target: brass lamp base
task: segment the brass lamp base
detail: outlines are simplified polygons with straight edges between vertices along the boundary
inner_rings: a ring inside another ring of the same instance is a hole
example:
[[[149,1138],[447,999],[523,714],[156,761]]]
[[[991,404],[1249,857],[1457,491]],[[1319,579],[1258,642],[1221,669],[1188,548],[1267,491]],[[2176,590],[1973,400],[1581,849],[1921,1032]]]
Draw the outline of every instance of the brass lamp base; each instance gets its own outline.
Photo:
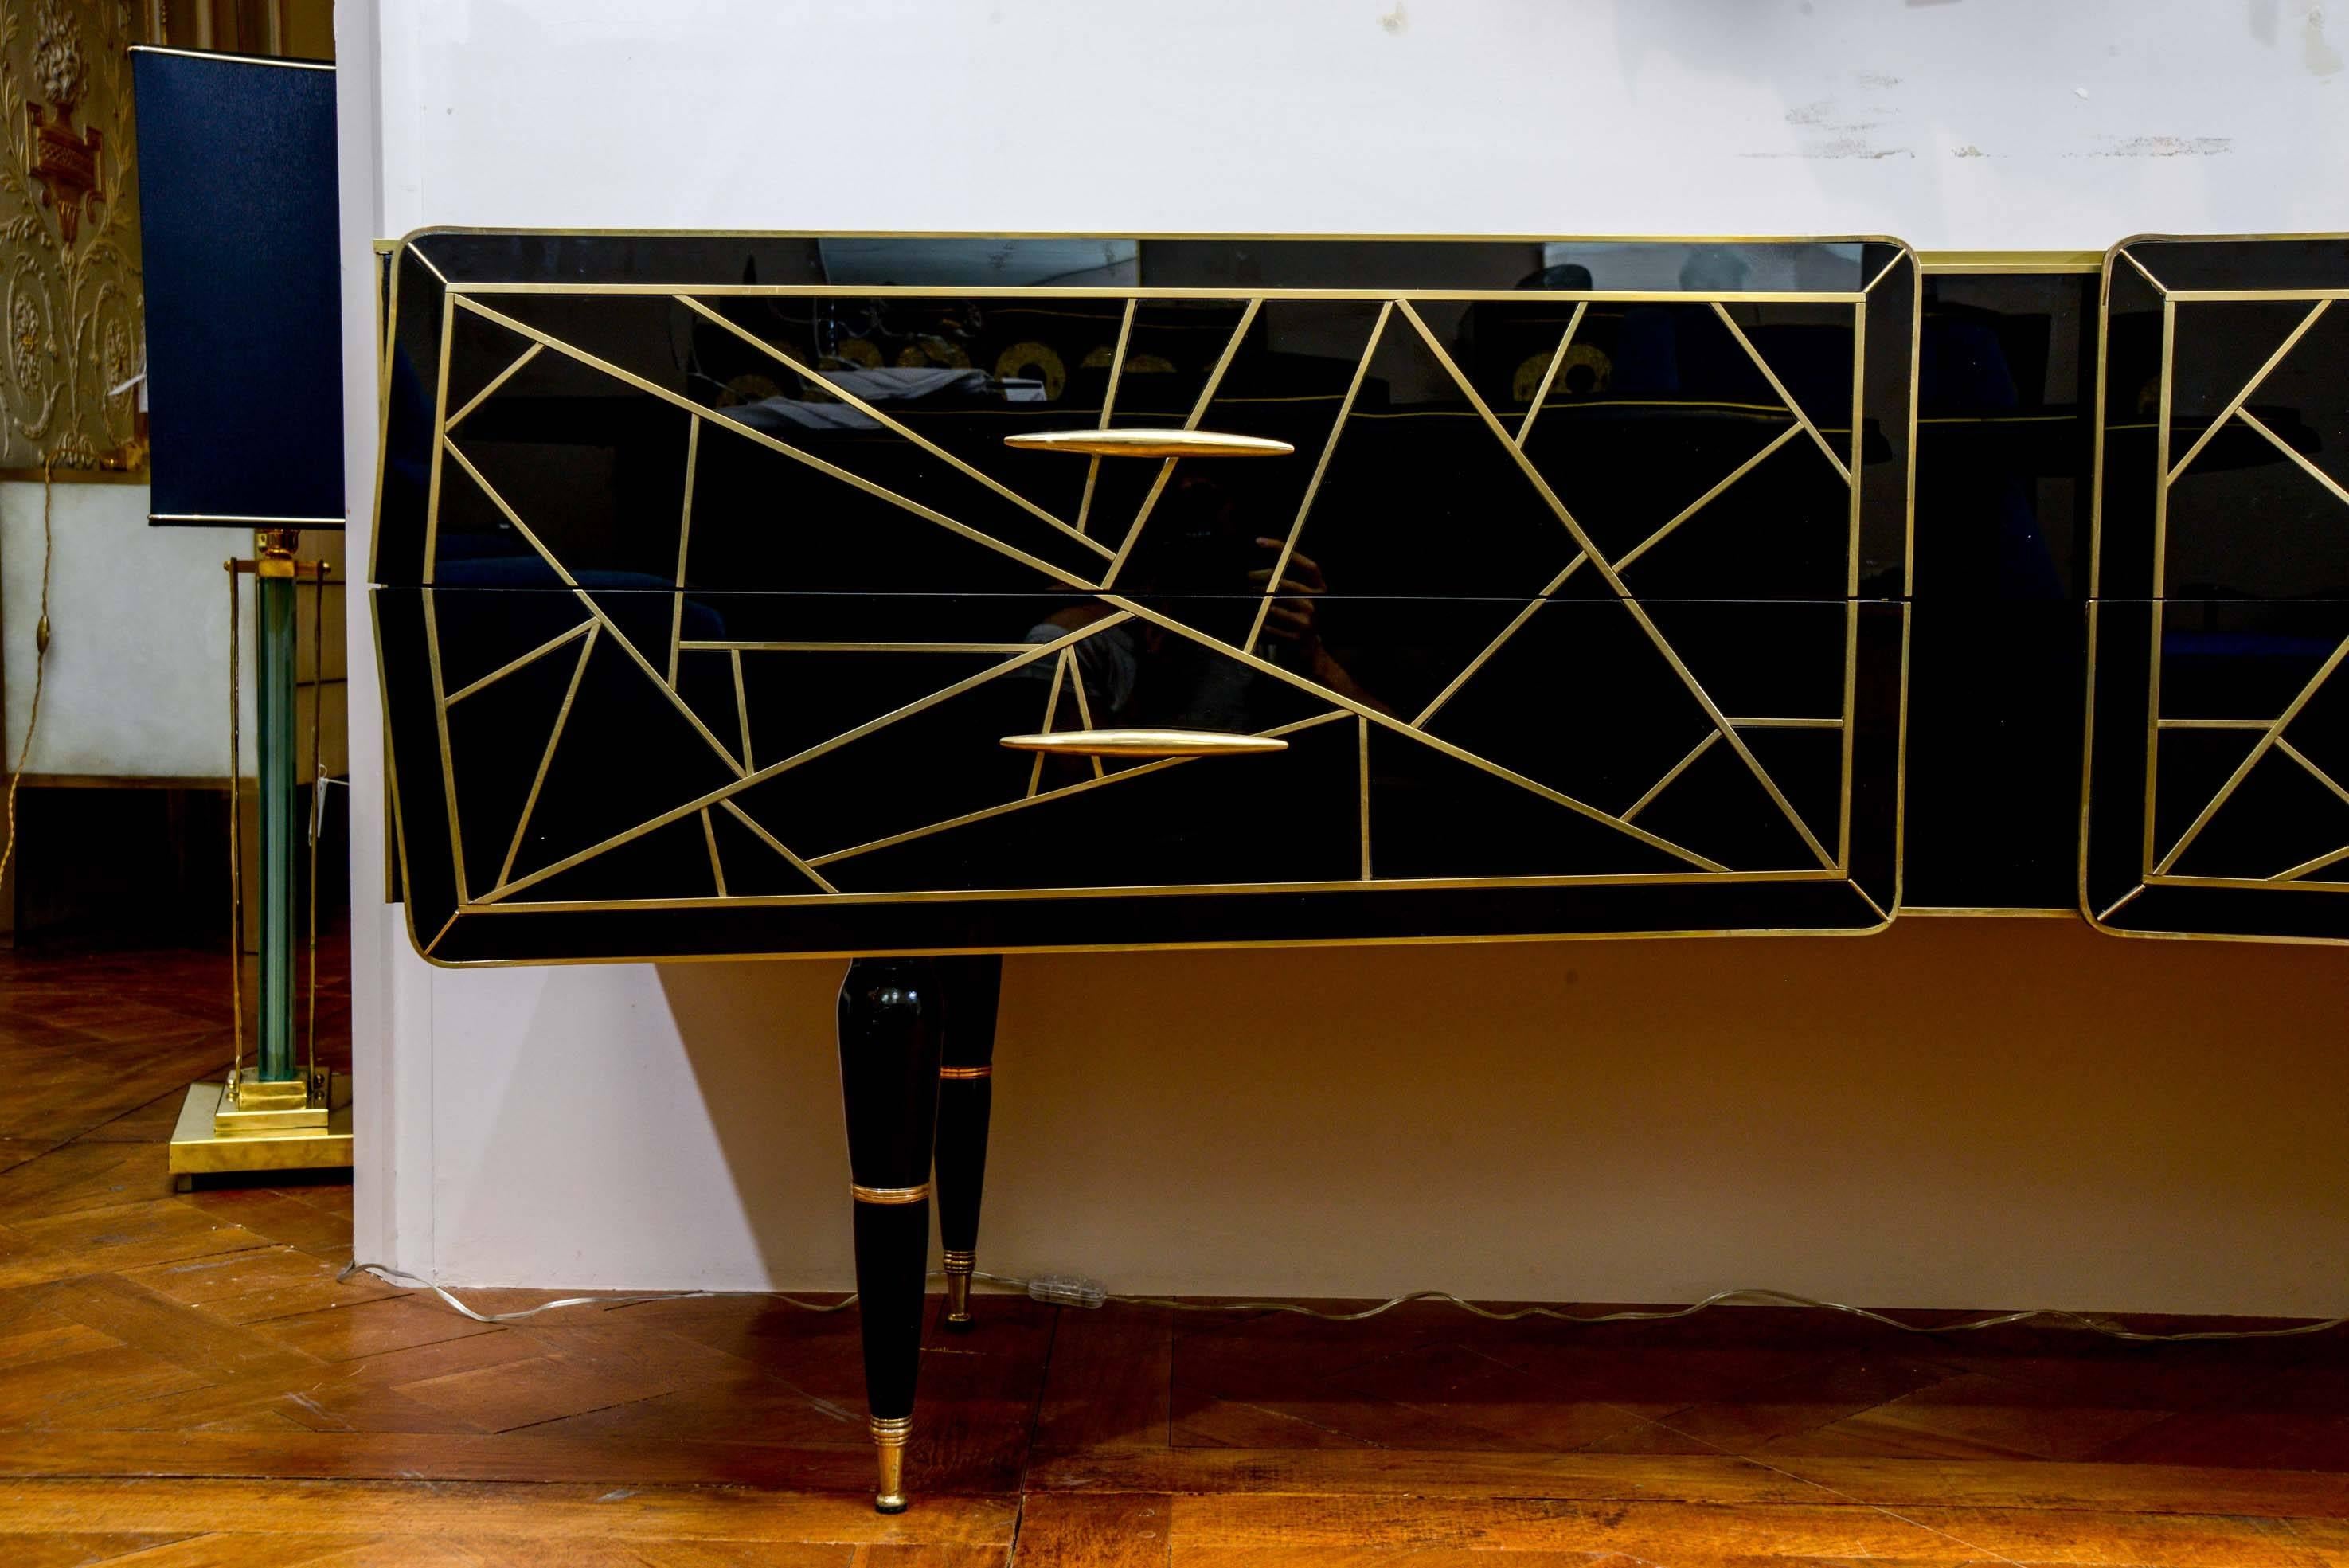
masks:
[[[295,1085],[246,1085],[243,1096],[218,1081],[191,1085],[170,1144],[169,1168],[181,1181],[200,1174],[349,1168],[352,1165],[351,1089],[348,1075],[332,1074],[323,1103]]]

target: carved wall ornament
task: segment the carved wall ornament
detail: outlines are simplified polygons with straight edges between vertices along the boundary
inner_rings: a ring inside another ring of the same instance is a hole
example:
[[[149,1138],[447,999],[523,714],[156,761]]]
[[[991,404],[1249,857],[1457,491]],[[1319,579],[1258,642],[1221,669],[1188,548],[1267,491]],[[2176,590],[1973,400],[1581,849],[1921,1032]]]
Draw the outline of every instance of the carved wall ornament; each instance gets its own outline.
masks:
[[[128,48],[145,34],[124,0],[38,0],[36,5],[9,6],[0,23],[0,318],[5,324],[5,375],[0,375],[0,471],[29,471],[52,462],[59,473],[119,476],[141,472],[147,460],[134,384],[142,357],[143,317]]]

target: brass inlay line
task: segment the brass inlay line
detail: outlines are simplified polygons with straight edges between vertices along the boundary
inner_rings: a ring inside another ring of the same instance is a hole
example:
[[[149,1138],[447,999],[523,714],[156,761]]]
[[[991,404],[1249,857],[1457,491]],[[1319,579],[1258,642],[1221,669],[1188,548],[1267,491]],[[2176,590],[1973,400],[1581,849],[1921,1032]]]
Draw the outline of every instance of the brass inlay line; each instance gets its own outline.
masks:
[[[1588,306],[1586,301],[1577,303],[1519,426],[1513,443],[1521,449],[1564,363],[1576,331]]]
[[[1726,742],[1825,866],[1834,867],[1836,862],[1726,720],[1638,600],[1530,461],[1508,441],[1505,430],[1446,350],[1407,300],[1398,300],[1398,306],[1463,394],[1507,452],[1606,581],[1609,588],[1721,732]]]
[[[1591,819],[1616,828],[1635,839],[1707,871],[1727,872],[1729,868],[1651,833],[1624,823],[1612,815],[1360,702],[1140,605],[1115,596],[1102,596],[1103,600],[1178,635],[1247,663],[1250,668],[1306,691],[1343,709]]]
[[[453,291],[456,287],[432,261],[428,254],[418,245],[403,242],[403,249],[436,278]]]
[[[781,641],[741,639],[687,639],[679,645],[687,651],[781,652],[898,652],[908,653],[997,654],[1018,652],[1030,645],[1021,642],[817,641]]]
[[[2146,884],[2140,884],[2098,914],[2095,919],[2099,922],[2108,921],[2113,916],[2140,895],[2146,890]]]
[[[2280,883],[2294,882],[2319,870],[2324,869],[2349,857],[2349,847],[2344,847],[2316,857],[2283,871],[2271,880]],[[2349,884],[2325,884],[2324,888],[2329,890],[2349,891]]]
[[[1050,680],[1045,712],[1040,729],[1049,732],[1053,728],[1061,685],[1069,674],[1072,654],[1070,649],[1063,649],[1059,656]],[[1032,764],[1026,794],[1030,798],[1036,796],[1040,788],[1044,758],[1040,753]]]
[[[2344,804],[2349,804],[2349,788],[2345,788],[2324,769],[2303,753],[2286,738],[2278,735],[2275,747],[2300,765]]]
[[[677,295],[678,302],[750,345],[770,355],[804,380],[823,386],[834,396],[883,426],[1015,505],[1106,558],[1112,552],[1081,532],[825,376],[806,366],[778,347],[756,336],[688,295]]]
[[[753,772],[531,874],[499,887],[483,895],[479,904],[486,908],[547,877],[713,805],[729,802],[737,794],[891,724],[1131,618],[1131,613],[1106,618],[1048,643],[1031,645],[1023,653]],[[735,814],[756,831],[764,831],[737,808]],[[798,859],[778,843],[773,846],[794,861]]]
[[[1223,379],[1240,348],[1265,299],[1261,296],[1248,298],[1238,321],[1219,358],[1214,366],[1183,428],[1186,431],[1195,430],[1212,402]],[[1114,584],[1172,475],[1178,457],[1164,458],[1158,472],[1100,585],[1104,589]]]
[[[1125,428],[1022,433],[1004,436],[1004,445],[1016,449],[1087,454],[1095,458],[1262,457],[1289,455],[1296,450],[1291,443],[1268,438],[1185,429]],[[1106,548],[1089,539],[1087,543],[1107,554]]]
[[[2276,742],[2349,653],[2349,638],[2344,638],[2278,718],[2266,726],[2246,757],[2154,869],[2155,874],[2166,874]]]
[[[717,893],[721,899],[729,896],[719,849],[709,812],[706,808],[699,814]]]
[[[1804,430],[1800,423],[1792,423],[1745,462],[1627,553],[1614,564],[1618,572],[1628,569],[1630,566],[1784,446]]]
[[[570,572],[448,437],[441,444],[473,480],[520,535],[542,556],[617,645],[666,697],[669,704],[681,715],[730,769],[739,775],[745,772],[744,765],[730,754],[693,710],[602,608],[591,593],[579,586]]]
[[[940,1068],[939,1076],[942,1080],[956,1081],[970,1081],[986,1079],[991,1077],[993,1071],[991,1064],[973,1066],[945,1065]],[[949,1253],[948,1257],[950,1261],[955,1254]]]
[[[1369,725],[1366,719],[1358,714],[1356,718],[1358,733],[1360,877],[1365,883],[1372,880],[1371,812],[1371,774],[1369,747]]]
[[[1254,734],[1167,729],[1121,729],[1088,730],[1007,735],[999,743],[1009,749],[1050,754],[1087,755],[1098,760],[1104,756],[1134,757],[1203,757],[1286,751],[1287,742]]]
[[[448,721],[448,709],[437,628],[437,606],[429,588],[423,597],[429,664],[435,703],[435,716],[441,759],[452,867],[461,907],[468,898],[468,881],[460,824],[455,770]],[[235,606],[234,578],[231,576],[232,608]],[[233,794],[237,780],[231,778]]]
[[[1853,352],[1850,397],[1848,516],[1847,559],[1844,685],[1839,712],[1855,713],[1858,631],[1858,603],[1863,487],[1856,480],[1864,464],[1867,309],[1857,306],[1853,313]],[[1840,762],[1835,865],[1848,872],[1853,771],[1856,753],[1856,726],[1847,726],[1843,732]],[[1895,886],[1892,902],[1898,905],[1899,855],[1896,837]],[[1905,694],[1906,652],[1904,646],[1902,678]],[[1913,458],[1909,476],[1913,480]]]
[[[2287,443],[2268,426],[2247,410],[2238,411],[2236,418],[2250,426],[2341,502],[2349,505],[2349,491]]]
[[[2170,291],[2168,297],[2182,304],[2248,302],[2285,303],[2349,299],[2349,288],[2323,288],[2282,287],[2264,289],[2182,289]]]
[[[444,300],[439,347],[440,361],[437,370],[433,421],[436,435],[429,470],[421,573],[422,581],[427,587],[434,582],[437,558],[437,532],[442,485],[442,457],[446,438],[448,382],[450,365],[451,335],[455,312]]]
[[[2158,292],[2167,296],[2171,293],[2136,256],[2133,252],[2126,248],[2120,248],[2116,253],[2120,258],[2126,261],[2137,271]]]
[[[1731,725],[1741,728],[1801,728],[1842,729],[1846,722],[1838,717],[1733,717],[1727,721]]]
[[[2260,731],[2266,729],[2270,721],[2259,719],[2203,719],[2165,718],[2158,721],[2158,727],[2164,730],[2241,730]]]
[[[460,917],[461,912],[450,914],[430,939],[420,945],[419,951],[421,955],[429,958],[440,941],[455,924]]]
[[[539,354],[543,351],[543,346],[533,343],[487,384],[442,424],[442,434],[451,431]]]
[[[798,870],[806,876],[828,895],[838,894],[836,887],[816,871],[810,863],[785,846],[730,797],[718,803],[747,828]]]
[[[1588,558],[1587,553],[1578,553],[1536,597],[1524,606],[1505,628],[1440,691],[1413,721],[1414,726],[1423,727],[1492,657],[1540,609],[1551,602],[1551,597]]]
[[[2213,420],[2174,466],[2168,470],[2165,483],[2174,483],[2220,429],[2232,419],[2271,373],[2278,368],[2291,350],[2324,314],[2332,301],[2319,301]]]
[[[537,800],[554,755],[601,628],[600,623],[591,623],[563,698],[497,877],[497,885],[503,886],[510,878]]]
[[[1392,300],[1381,304],[1302,497],[1299,508],[1278,552],[1242,649],[1252,653],[1289,565],[1320,484],[1342,437],[1359,393],[1393,309]]]
[[[1856,879],[1847,883],[1881,920],[1889,924],[1892,918],[1867,891]]]
[[[1077,706],[1081,728],[1089,732],[1094,728],[1083,679],[1084,673],[1081,660],[1072,647],[1066,651],[1071,691]],[[1091,757],[1092,769],[1096,778],[1103,777],[1105,771],[1099,754]]]
[[[1898,252],[1861,289],[1863,296],[1871,294],[1876,286],[1908,257],[1907,253]]]
[[[752,753],[751,729],[748,708],[741,649],[729,649],[732,682],[736,700],[742,750],[742,762],[745,769],[755,769],[756,765]]]
[[[810,865],[823,865],[856,857],[980,821],[1188,763],[1196,758],[1179,756],[1146,762],[1136,766],[970,812],[815,857]],[[1347,716],[1341,712],[1329,712],[1259,732],[1266,738],[1285,737]]]
[[[1853,482],[1852,472],[1809,416],[1801,407],[1721,303],[1715,299],[1711,306],[1774,390],[1784,401],[1787,410],[1808,433],[1847,484]]]
[[[678,664],[682,647],[682,623],[688,567],[688,549],[700,421],[689,420],[675,583],[676,593],[672,608],[671,640],[667,679],[672,688],[678,680]]]
[[[1696,745],[1659,779],[1637,800],[1621,814],[1622,821],[1630,822],[1721,738],[1718,731],[1708,731]]]
[[[2161,652],[2166,618],[2165,592],[2169,458],[2173,421],[2174,359],[2176,341],[2176,301],[2165,295],[2162,300],[2161,348],[2157,414],[2151,587],[2155,602],[2148,618],[2147,670],[2140,870],[2141,877],[2150,877],[2158,868],[2154,866],[2163,660]],[[2100,344],[2110,338],[2108,331],[2100,334]]]
[[[526,338],[539,342],[688,413],[698,421],[705,421],[881,500],[1046,575],[1051,581],[1067,583],[1081,589],[1094,586],[1074,575],[801,449],[667,389],[459,294],[455,296],[463,306]],[[666,286],[657,292],[674,293]]]
[[[1132,328],[1139,299],[1129,297],[1124,305],[1102,408],[1098,416],[1098,428],[1108,430],[1121,380]],[[1100,472],[1100,458],[1096,456],[1089,460],[1076,526],[1081,535],[1087,528],[1091,505]]]
[[[576,638],[592,630],[598,623],[591,619],[582,622],[475,680],[445,699],[446,705],[452,705],[501,680]]]
[[[852,1184],[852,1196],[855,1201],[883,1206],[906,1205],[926,1201],[931,1192],[931,1184],[925,1182],[916,1186],[882,1188]],[[898,1434],[896,1440],[902,1442],[904,1432],[910,1428],[910,1417],[900,1417],[892,1422],[875,1418],[873,1424],[876,1440],[885,1440],[883,1428],[887,1428]]]

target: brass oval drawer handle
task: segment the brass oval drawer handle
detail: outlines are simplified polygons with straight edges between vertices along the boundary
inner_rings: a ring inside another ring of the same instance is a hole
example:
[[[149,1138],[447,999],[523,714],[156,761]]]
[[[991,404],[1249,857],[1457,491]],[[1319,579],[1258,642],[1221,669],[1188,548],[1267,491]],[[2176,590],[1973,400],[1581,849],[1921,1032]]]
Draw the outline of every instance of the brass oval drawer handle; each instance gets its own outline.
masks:
[[[1178,429],[1094,429],[1007,435],[1006,445],[1015,448],[1112,457],[1171,458],[1226,456],[1249,457],[1288,455],[1296,450],[1290,443],[1267,438]]]
[[[1000,739],[1002,746],[1018,751],[1089,756],[1157,757],[1198,757],[1285,751],[1289,743],[1285,739],[1241,733],[1164,729],[1116,729],[1008,735]]]

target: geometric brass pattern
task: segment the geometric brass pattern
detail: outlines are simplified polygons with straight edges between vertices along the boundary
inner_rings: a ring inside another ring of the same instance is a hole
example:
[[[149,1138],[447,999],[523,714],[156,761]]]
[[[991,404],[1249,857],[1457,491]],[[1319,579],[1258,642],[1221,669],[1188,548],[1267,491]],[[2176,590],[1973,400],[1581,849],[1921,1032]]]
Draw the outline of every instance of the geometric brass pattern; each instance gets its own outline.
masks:
[[[666,387],[512,312],[507,296],[645,295],[644,286],[448,281],[445,289],[424,521],[421,589],[459,914],[1276,891],[1654,883],[1843,882],[1885,918],[1891,904],[1850,881],[1856,683],[1858,680],[1867,304],[1892,265],[1859,289],[1788,294],[1563,290],[1578,324],[1589,306],[1660,301],[1708,306],[1776,400],[1752,454],[1646,537],[1609,557],[1524,446],[1573,350],[1574,325],[1557,340],[1529,410],[1504,419],[1427,319],[1431,309],[1503,296],[1488,292],[1278,289],[1070,290],[1070,296],[1125,299],[1121,350],[1137,306],[1167,296],[1237,303],[1240,316],[1185,426],[1198,429],[1261,306],[1285,300],[1368,300],[1377,314],[1322,450],[1270,460],[1314,466],[1246,636],[1206,630],[1164,603],[1121,591],[1121,578],[1183,458],[1146,459],[1157,471],[1137,509],[1109,516],[1092,482],[1104,460],[1092,457],[1081,507],[1062,517],[826,377],[791,345],[760,336],[713,306],[729,299],[985,293],[870,286],[746,285],[668,290],[675,305],[808,385],[833,385],[840,401],[1045,525],[1089,565],[1075,570],[833,462],[805,444]],[[1310,698],[1319,711],[1257,733],[1280,739],[1341,723],[1357,732],[1361,821],[1360,874],[1347,880],[1079,888],[841,889],[832,878],[847,861],[990,818],[1040,809],[1200,762],[1171,756],[1043,788],[1040,756],[1026,794],[842,847],[802,853],[790,828],[741,798],[757,786],[983,685],[1026,670],[1037,681],[1044,731],[1093,727],[1071,661],[1086,640],[1128,625],[1184,642]],[[1044,642],[863,645],[901,653],[921,647],[987,657],[987,666],[875,717],[781,756],[754,755],[744,668],[792,645],[696,640],[684,628],[695,463],[715,441],[748,441],[1029,569],[1039,587],[1091,597],[1100,618]],[[1571,559],[1416,713],[1392,713],[1270,659],[1256,643],[1374,357],[1387,338],[1413,344],[1440,369],[1499,459],[1520,473],[1572,548]],[[1845,566],[1842,704],[1832,712],[1733,714],[1714,701],[1640,594],[1641,561],[1777,452],[1805,443],[1822,455],[1851,498]],[[503,493],[468,452],[467,424],[543,356],[557,356],[686,416],[685,493],[675,502],[678,597],[665,647],[618,623],[533,523],[534,497]],[[1578,576],[1619,607],[1710,727],[1692,751],[1620,800],[1582,799],[1437,733],[1430,724]],[[1381,876],[1371,794],[1372,735],[1429,750],[1669,858],[1672,869],[1635,873],[1431,877]],[[517,858],[567,725],[581,723],[582,677],[598,656],[621,655],[655,700],[675,712],[725,776],[629,826],[543,865]],[[476,492],[575,599],[580,618],[536,647],[454,690],[441,680],[436,581],[443,500],[461,485]],[[549,659],[567,661],[569,680],[502,866],[488,886],[470,886],[458,836],[458,794],[448,714],[487,688]],[[1732,866],[1641,825],[1640,817],[1705,759],[1741,770],[1801,842],[1802,864]],[[1829,433],[1794,395],[1732,311],[1757,301],[1848,310],[1854,344],[1848,428]],[[672,825],[697,823],[707,845],[714,892],[694,897],[568,900],[533,893],[551,879]],[[1840,731],[1841,773],[1832,820],[1809,820],[1757,753],[1750,736],[1775,727]],[[513,357],[477,391],[450,406],[448,335],[460,317],[511,336]],[[713,824],[730,818],[803,877],[802,892],[734,891]],[[733,711],[700,712],[680,690],[698,661],[715,661],[736,701]],[[1108,401],[1116,400],[1123,358],[1112,361]],[[1915,417],[1912,349],[1907,404]]]
[[[2264,770],[2295,770],[2349,809],[2349,786],[2310,753],[2309,709],[2331,690],[2349,652],[2349,634],[2341,635],[2312,672],[2287,694],[2242,692],[2227,699],[2227,711],[2171,712],[2163,699],[2166,654],[2175,635],[2191,630],[2196,590],[2178,587],[2178,547],[2171,521],[2175,486],[2212,465],[2216,447],[2248,441],[2252,456],[2233,462],[2286,462],[2314,487],[2292,493],[2284,522],[2349,530],[2349,490],[2259,412],[2252,400],[2286,365],[2299,374],[2333,374],[2330,396],[2341,397],[2338,371],[2309,339],[2349,292],[2339,286],[2174,286],[2160,275],[2168,267],[2158,243],[2126,242],[2108,254],[2104,348],[2112,348],[2115,280],[2132,292],[2149,289],[2160,310],[2158,372],[2142,388],[2116,387],[2102,400],[2097,429],[2102,466],[2097,511],[2096,567],[2108,599],[2089,605],[2091,754],[2100,734],[2142,727],[2142,808],[2127,776],[2100,783],[2094,762],[2084,783],[2083,911],[2103,929],[2260,940],[2339,940],[2314,928],[2269,929],[2240,902],[2229,904],[2216,925],[2187,913],[2193,904],[2159,889],[2224,889],[2236,895],[2349,892],[2349,884],[2316,876],[2349,857],[2349,843],[2332,843],[2272,862],[2251,863],[2242,851],[2194,856],[2219,827],[2263,809],[2245,797],[2244,784]],[[2190,411],[2178,407],[2180,325],[2209,333],[2240,327],[2218,313],[2247,303],[2306,308],[2190,441],[2178,439]],[[2127,791],[2143,821],[2131,881],[2088,891],[2100,787]],[[2231,732],[2249,741],[2238,762],[2215,783],[2198,778],[2190,794],[2173,799],[2171,754],[2184,740],[2206,740],[2214,732]],[[2095,702],[2099,655],[2107,661],[2138,659],[2143,712],[2108,712],[2099,732]],[[2249,508],[2230,518],[2230,545],[2250,556],[2271,547],[2262,531],[2280,519]],[[2123,599],[2144,614],[2147,641],[2099,647],[2098,627],[2114,625]],[[2148,465],[2142,475],[2117,475],[2109,465],[2124,434],[2150,423],[2150,451],[2127,460]],[[2124,550],[2142,550],[2144,582],[2116,587],[2107,560]],[[2235,240],[2254,276],[2264,239]],[[2125,480],[2130,482],[2127,510],[2115,509],[2110,497]]]

